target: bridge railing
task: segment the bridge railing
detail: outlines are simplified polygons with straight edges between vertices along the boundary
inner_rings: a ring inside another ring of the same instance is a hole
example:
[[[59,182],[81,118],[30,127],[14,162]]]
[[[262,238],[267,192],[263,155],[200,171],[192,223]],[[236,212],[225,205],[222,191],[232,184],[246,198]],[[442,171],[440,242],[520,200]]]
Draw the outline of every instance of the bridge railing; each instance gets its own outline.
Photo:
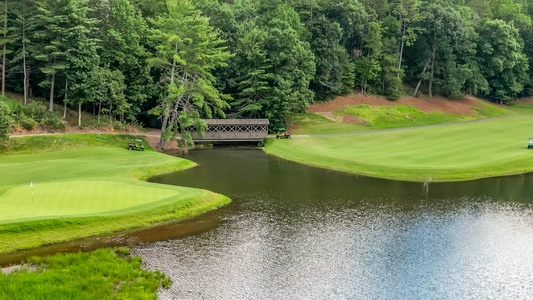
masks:
[[[189,131],[194,141],[258,141],[267,138],[269,121],[268,119],[206,119],[207,128],[204,136],[200,136],[198,132],[192,128]]]

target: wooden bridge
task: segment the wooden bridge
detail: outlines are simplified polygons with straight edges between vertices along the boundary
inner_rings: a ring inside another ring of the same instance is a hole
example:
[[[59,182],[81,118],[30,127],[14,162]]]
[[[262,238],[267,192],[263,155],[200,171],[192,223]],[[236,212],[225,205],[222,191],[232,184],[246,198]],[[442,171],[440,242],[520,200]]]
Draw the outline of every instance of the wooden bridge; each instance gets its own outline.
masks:
[[[259,141],[267,138],[269,121],[268,119],[206,119],[205,121],[208,127],[203,137],[200,136],[199,133],[192,129],[190,131],[193,141],[198,142],[227,142],[250,141]]]

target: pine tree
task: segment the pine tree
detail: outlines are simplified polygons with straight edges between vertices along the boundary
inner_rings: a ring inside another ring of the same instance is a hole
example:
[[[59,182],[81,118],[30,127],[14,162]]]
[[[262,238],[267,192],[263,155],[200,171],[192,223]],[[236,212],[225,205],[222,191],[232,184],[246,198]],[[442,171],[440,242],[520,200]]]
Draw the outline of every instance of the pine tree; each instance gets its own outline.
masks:
[[[165,86],[166,92],[162,97],[157,112],[162,118],[161,137],[159,147],[163,148],[164,142],[180,129],[184,135],[184,141],[190,142],[190,136],[186,133],[186,129],[191,126],[205,127],[200,118],[201,113],[210,118],[215,114],[225,116],[223,109],[229,107],[225,99],[214,86],[214,77],[211,72],[216,68],[226,66],[226,61],[231,55],[221,46],[223,42],[218,36],[214,28],[209,25],[208,18],[202,16],[189,0],[166,0],[168,14],[160,16],[151,21],[154,28],[151,31],[150,39],[156,46],[156,56],[148,60],[150,65],[157,67],[162,71],[162,82]]]
[[[73,56],[71,52],[82,51],[77,47],[82,43],[87,43],[83,39],[89,38],[89,34],[95,31],[95,24],[96,20],[87,17],[88,7],[87,0],[37,0],[38,8],[37,23],[38,29],[35,33],[36,42],[39,42],[39,52],[34,56],[44,64],[40,69],[48,78],[39,85],[50,87],[49,98],[49,111],[53,111],[54,98],[56,79],[58,75],[68,76],[66,71],[73,60]]]
[[[2,7],[1,17],[2,23],[2,37],[0,37],[0,44],[2,48],[1,53],[2,51],[2,65],[1,67],[2,71],[1,78],[2,76],[1,89],[1,93],[3,97],[5,94],[6,77],[7,59],[7,55],[12,51],[7,48],[8,44],[12,43],[12,37],[9,33],[8,20],[9,22],[8,14],[8,10],[11,4],[9,0],[4,0]]]
[[[97,34],[101,46],[99,50],[100,62],[105,73],[121,74],[113,78],[114,84],[126,85],[122,92],[128,104],[129,109],[121,114],[130,121],[135,120],[135,115],[140,113],[142,105],[150,95],[152,88],[153,82],[146,64],[146,59],[150,56],[142,42],[147,36],[147,22],[128,0],[90,0],[89,4],[91,8],[90,16],[99,19]],[[119,84],[115,79],[121,79]]]
[[[11,72],[22,73],[24,106],[25,104],[26,106],[29,95],[30,83],[30,79],[32,71],[32,66],[35,64],[33,54],[34,56],[34,45],[32,35],[36,28],[36,22],[35,15],[37,10],[34,2],[30,0],[20,0],[14,4],[12,10],[14,17],[12,24],[9,29],[12,36],[13,44],[16,45],[14,54],[11,60],[12,65]]]

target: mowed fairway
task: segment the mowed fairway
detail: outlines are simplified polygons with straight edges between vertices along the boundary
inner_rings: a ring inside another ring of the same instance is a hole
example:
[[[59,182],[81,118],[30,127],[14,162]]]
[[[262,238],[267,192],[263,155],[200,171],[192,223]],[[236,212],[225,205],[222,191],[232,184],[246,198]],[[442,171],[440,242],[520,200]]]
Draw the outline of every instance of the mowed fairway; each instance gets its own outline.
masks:
[[[416,181],[456,181],[529,172],[533,171],[533,149],[527,150],[528,137],[533,135],[533,116],[518,116],[470,123],[454,124],[399,130],[329,136],[295,137],[289,140],[274,140],[267,145],[266,152],[294,161],[317,166],[376,177]]]
[[[124,147],[110,145],[28,154],[0,155],[0,253],[79,238],[119,230],[149,225],[158,222],[189,217],[228,203],[229,199],[221,195],[202,190],[151,183],[141,180],[153,174],[186,168],[195,165],[192,162],[150,150],[142,151],[129,151]]]

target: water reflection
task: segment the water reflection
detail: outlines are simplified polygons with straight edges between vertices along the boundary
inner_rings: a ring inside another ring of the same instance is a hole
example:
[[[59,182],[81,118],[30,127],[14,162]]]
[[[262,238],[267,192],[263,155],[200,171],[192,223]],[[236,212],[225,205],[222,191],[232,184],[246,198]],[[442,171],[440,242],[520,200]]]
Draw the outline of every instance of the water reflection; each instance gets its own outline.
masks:
[[[258,151],[218,149],[191,153],[189,158],[200,163],[199,167],[184,172],[158,177],[157,182],[205,188],[226,194],[234,200],[230,207],[212,216],[220,225],[198,235],[141,245],[133,251],[144,257],[148,268],[164,270],[175,281],[170,289],[160,292],[161,299],[530,299],[533,295],[533,212],[530,207],[533,177],[528,175],[455,183],[430,183],[428,190],[420,183],[381,180],[306,167],[271,157]]]

